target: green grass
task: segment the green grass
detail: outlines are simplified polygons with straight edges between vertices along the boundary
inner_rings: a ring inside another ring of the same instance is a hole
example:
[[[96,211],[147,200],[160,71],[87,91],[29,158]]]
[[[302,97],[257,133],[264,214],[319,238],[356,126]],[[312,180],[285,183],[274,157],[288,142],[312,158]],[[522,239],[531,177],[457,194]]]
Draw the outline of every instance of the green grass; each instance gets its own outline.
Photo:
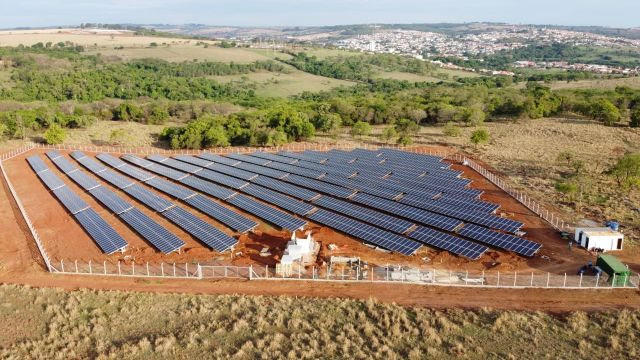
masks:
[[[3,285],[0,289],[0,318],[4,331],[0,332],[0,358],[139,358],[167,359],[174,358],[282,358],[315,359],[319,358],[456,359],[562,358],[629,359],[637,358],[640,348],[636,340],[640,334],[640,312],[623,310],[589,314],[578,312],[561,317],[540,313],[484,310],[476,311],[460,310],[440,311],[367,301],[282,297],[222,296],[89,291],[85,290],[69,292],[44,288],[40,289]]]

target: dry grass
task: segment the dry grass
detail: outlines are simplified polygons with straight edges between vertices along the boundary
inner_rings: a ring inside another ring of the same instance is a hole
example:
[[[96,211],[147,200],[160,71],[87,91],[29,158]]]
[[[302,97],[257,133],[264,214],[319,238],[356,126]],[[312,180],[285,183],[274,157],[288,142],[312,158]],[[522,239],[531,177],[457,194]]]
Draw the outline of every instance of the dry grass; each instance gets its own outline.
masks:
[[[305,359],[330,358],[354,358],[417,359],[422,358],[465,359],[549,358],[578,359],[586,356],[596,359],[614,358],[618,359],[637,358],[639,348],[636,337],[640,334],[640,312],[627,310],[592,314],[576,313],[563,317],[556,317],[542,313],[450,310],[445,312],[421,308],[405,308],[392,304],[340,299],[323,300],[310,298],[185,295],[82,291],[66,292],[53,289],[36,289],[5,285],[0,287],[0,319],[5,330],[0,335],[0,357],[13,359],[24,358],[128,358],[212,358],[265,359],[282,358]]]
[[[640,87],[640,77],[628,77],[630,78],[609,79],[585,80],[567,83],[568,82],[554,82],[548,85],[546,85],[553,89],[614,89],[618,86]]]
[[[102,47],[90,49],[87,54],[100,54],[107,57],[117,57],[125,61],[144,58],[155,58],[175,62],[190,61],[195,59],[222,62],[249,63],[271,59],[272,57],[250,49],[240,48],[223,48],[212,46],[207,48],[195,45],[197,41],[192,41],[188,44],[174,44],[167,42],[168,46],[164,45],[160,45],[156,48],[142,47],[126,47],[122,49],[114,49],[114,47]]]

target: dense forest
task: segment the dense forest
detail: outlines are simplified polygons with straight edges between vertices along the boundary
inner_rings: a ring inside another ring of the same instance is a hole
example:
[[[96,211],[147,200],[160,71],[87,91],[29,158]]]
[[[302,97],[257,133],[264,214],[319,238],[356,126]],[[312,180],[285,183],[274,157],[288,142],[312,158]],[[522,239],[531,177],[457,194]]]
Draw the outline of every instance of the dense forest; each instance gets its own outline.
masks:
[[[241,83],[222,84],[209,77],[215,75],[244,74],[255,71],[286,72],[286,68],[277,61],[261,61],[249,64],[206,62],[171,63],[159,60],[137,60],[129,62],[105,63],[100,56],[86,56],[72,44],[46,44],[27,48],[4,48],[0,50],[0,58],[11,73],[11,83],[1,87],[0,98],[5,101],[18,101],[20,105],[4,106],[0,113],[0,136],[7,138],[27,138],[43,131],[47,142],[60,142],[65,128],[82,128],[103,120],[162,124],[169,121],[184,124],[166,128],[162,135],[174,148],[195,148],[236,145],[276,145],[308,139],[319,133],[335,136],[343,126],[357,126],[353,133],[359,133],[365,124],[386,124],[394,127],[388,131],[399,142],[410,143],[413,126],[439,123],[475,126],[498,119],[540,118],[563,114],[577,114],[598,120],[608,125],[640,126],[640,90],[620,86],[614,90],[553,90],[537,82],[528,82],[524,89],[510,86],[511,79],[506,77],[484,77],[451,82],[427,83],[372,78],[373,69],[390,69],[421,73],[433,70],[427,65],[418,66],[408,59],[390,55],[318,59],[300,53],[287,62],[299,69],[328,77],[357,80],[357,84],[324,92],[306,93],[287,98],[260,97],[249,85]],[[224,113],[211,109],[211,104],[234,104],[236,110]]]

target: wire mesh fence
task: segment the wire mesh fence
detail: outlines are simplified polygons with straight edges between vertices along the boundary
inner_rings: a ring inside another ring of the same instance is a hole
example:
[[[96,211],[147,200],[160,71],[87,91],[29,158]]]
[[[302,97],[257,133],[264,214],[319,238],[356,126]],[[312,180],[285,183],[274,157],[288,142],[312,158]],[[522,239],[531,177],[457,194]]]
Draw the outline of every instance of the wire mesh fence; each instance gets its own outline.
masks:
[[[207,263],[161,263],[111,262],[107,261],[99,262],[71,260],[57,260],[52,263],[52,272],[56,274],[90,275],[101,276],[172,278],[191,279],[234,279],[284,281],[311,281],[414,284],[448,286],[512,288],[544,288],[589,289],[638,288],[640,281],[640,275],[634,274],[622,279],[616,279],[607,275],[586,275],[554,274],[547,272],[456,271],[443,269],[420,269],[397,266],[369,267],[294,266],[287,271],[281,271],[274,267],[254,265],[238,266],[213,262]]]

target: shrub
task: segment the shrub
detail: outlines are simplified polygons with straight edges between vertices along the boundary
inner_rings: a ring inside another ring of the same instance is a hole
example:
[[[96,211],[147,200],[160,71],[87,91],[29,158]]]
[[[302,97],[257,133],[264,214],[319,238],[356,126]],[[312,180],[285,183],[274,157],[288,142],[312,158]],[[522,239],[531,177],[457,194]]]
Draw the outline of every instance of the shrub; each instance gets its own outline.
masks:
[[[43,136],[47,144],[59,144],[63,143],[66,137],[66,131],[59,125],[54,123],[44,132]]]
[[[385,142],[389,142],[398,136],[397,132],[394,126],[391,125],[386,127],[383,131],[381,135],[381,139]]]
[[[478,129],[474,131],[473,131],[470,138],[471,141],[475,146],[489,142],[490,136],[489,132],[485,129]]]
[[[458,137],[461,135],[461,131],[460,127],[459,127],[452,122],[447,122],[443,128],[443,133],[445,136],[454,137]]]
[[[113,111],[113,120],[130,121],[140,121],[144,116],[144,112],[141,108],[134,104],[129,102],[125,102],[116,107]]]
[[[640,127],[640,106],[637,106],[637,107],[631,110],[630,117],[630,127]]]

